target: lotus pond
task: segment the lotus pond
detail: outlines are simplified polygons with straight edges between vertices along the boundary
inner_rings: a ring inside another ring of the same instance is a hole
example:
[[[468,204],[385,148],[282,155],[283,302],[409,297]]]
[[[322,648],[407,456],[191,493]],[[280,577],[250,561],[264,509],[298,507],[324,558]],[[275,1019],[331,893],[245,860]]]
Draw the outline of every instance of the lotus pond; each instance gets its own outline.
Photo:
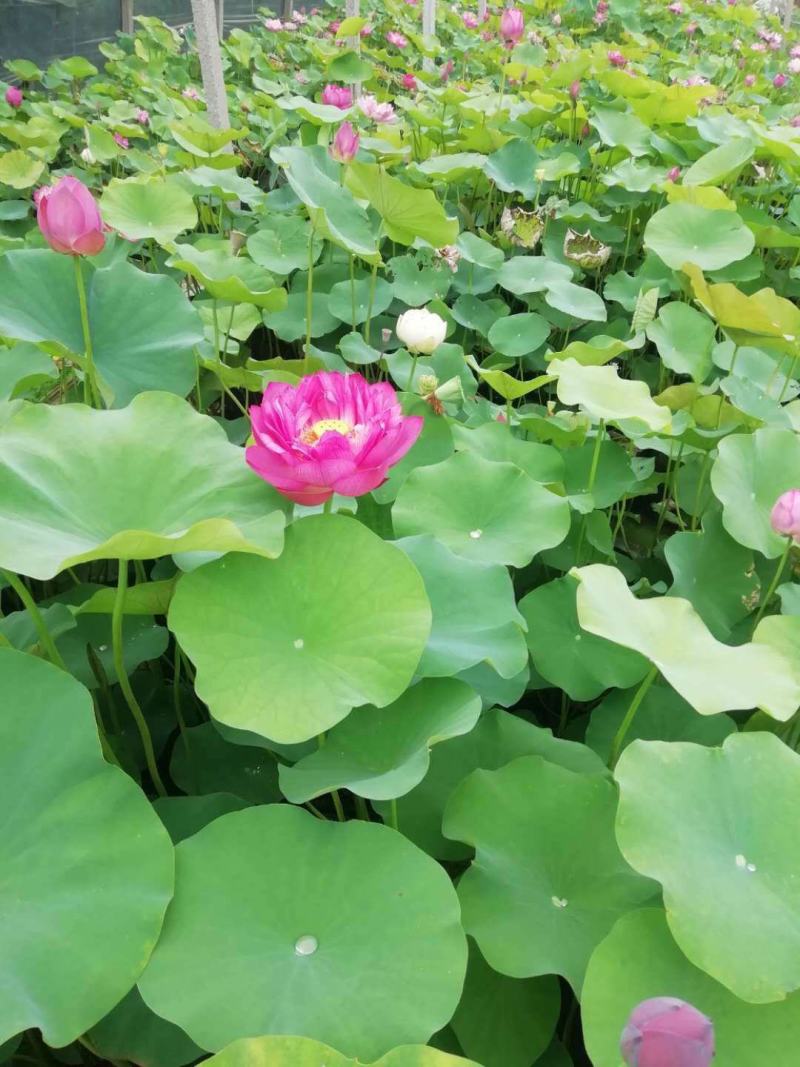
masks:
[[[423,37],[418,5],[388,0],[349,19],[332,6],[282,19],[269,11],[221,43],[230,126],[211,125],[193,36],[143,16],[134,34],[100,45],[101,60],[7,61],[0,125],[0,1060],[22,1065],[181,1067],[211,1058],[212,1067],[709,1067],[793,1067],[800,1042],[800,595],[800,42],[747,2],[616,0],[500,9],[439,8],[436,38]]]

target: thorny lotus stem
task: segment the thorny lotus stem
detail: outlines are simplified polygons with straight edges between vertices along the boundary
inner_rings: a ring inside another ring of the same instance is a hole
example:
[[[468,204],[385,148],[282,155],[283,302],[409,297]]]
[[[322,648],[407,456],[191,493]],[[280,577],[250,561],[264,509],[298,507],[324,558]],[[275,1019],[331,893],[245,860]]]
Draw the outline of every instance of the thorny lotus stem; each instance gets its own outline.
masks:
[[[88,315],[87,300],[80,255],[74,255],[73,258],[79,302],[81,322],[84,345],[84,401],[87,405],[102,408],[102,399],[97,382],[93,354],[93,349]]]
[[[55,644],[54,640],[34,599],[22,580],[15,573],[2,569],[0,573],[17,595],[30,616],[36,629],[42,647],[53,664],[67,671],[66,665]]]
[[[312,223],[309,233],[308,256],[308,269],[306,299],[306,336],[304,353],[304,357],[307,363],[310,357],[312,323],[313,301],[313,279],[314,257],[314,228]]]
[[[118,574],[117,589],[112,612],[112,640],[113,660],[118,683],[137,727],[143,747],[147,768],[156,790],[161,797],[167,795],[157,767],[152,740],[145,716],[132,689],[125,665],[122,637],[125,594],[128,586],[128,561],[121,558],[118,562]]]
[[[414,378],[419,357],[419,353],[414,353],[412,357],[412,363],[408,381],[406,387],[406,392],[411,392],[413,387]]]
[[[754,630],[758,626],[762,618],[767,607],[775,593],[784,570],[793,542],[792,537],[787,537],[785,547],[766,594],[759,607],[754,624]]]
[[[612,742],[608,765],[612,770],[617,762],[626,736],[639,708],[652,684],[658,675],[659,671],[658,667],[653,665],[641,684],[634,697]]]

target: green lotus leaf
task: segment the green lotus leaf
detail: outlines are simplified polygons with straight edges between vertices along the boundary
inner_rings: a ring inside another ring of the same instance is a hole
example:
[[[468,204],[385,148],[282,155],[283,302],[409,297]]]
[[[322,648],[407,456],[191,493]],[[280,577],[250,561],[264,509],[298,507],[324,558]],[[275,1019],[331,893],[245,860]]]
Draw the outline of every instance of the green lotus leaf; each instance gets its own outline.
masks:
[[[568,574],[538,587],[521,599],[519,607],[528,627],[527,640],[534,666],[543,678],[562,689],[574,700],[587,701],[595,698],[609,688],[626,688],[639,682],[647,672],[647,661],[639,654],[581,629],[576,606],[577,582]]]
[[[711,487],[723,506],[723,524],[730,535],[742,545],[758,551],[769,558],[777,558],[784,551],[786,540],[773,531],[770,521],[770,513],[779,496],[787,490],[797,487],[800,480],[800,439],[795,431],[763,427],[752,434],[733,434],[721,441],[711,474]]]
[[[668,924],[677,943],[689,960],[744,1001],[760,1004],[780,1000],[800,987],[800,908],[796,888],[800,874],[800,844],[792,829],[793,814],[800,802],[800,757],[771,733],[732,734],[718,750],[686,743],[634,742],[622,756],[615,772],[621,793],[616,835],[624,855],[638,871],[662,883]]]
[[[339,109],[338,107],[317,102],[302,96],[280,96],[279,105],[282,110],[297,112],[303,119],[316,126],[320,126],[337,124],[350,114],[350,109]]]
[[[329,1047],[311,1039],[302,1037],[267,1037],[238,1040],[207,1061],[213,1067],[321,1067],[361,1067],[365,1061],[346,1057]],[[429,1047],[417,1046],[405,1046],[393,1050],[366,1067],[481,1067],[473,1062]]]
[[[646,327],[647,337],[655,344],[664,365],[676,373],[688,375],[697,383],[705,381],[713,366],[711,353],[715,342],[716,331],[713,321],[687,304],[675,301],[663,305],[659,311],[658,318]]]
[[[0,183],[4,184],[16,189],[27,189],[33,186],[39,179],[44,169],[44,163],[40,160],[35,159],[22,149],[3,153],[0,157]]]
[[[352,84],[368,80],[374,72],[373,66],[361,58],[357,53],[350,51],[337,56],[328,64],[327,75],[330,79]]]
[[[580,582],[577,597],[579,625],[590,632],[637,651],[648,658],[697,712],[706,715],[727,711],[760,708],[776,719],[787,720],[800,705],[800,675],[794,662],[757,633],[750,644],[731,647],[716,640],[689,601],[673,596],[638,600],[629,589],[622,572],[600,563],[572,570]]]
[[[536,756],[523,756],[496,770],[476,770],[455,789],[448,802],[443,821],[443,834],[476,847],[476,859],[458,883],[464,928],[474,938],[491,968],[511,977],[524,978],[554,973],[564,976],[579,994],[590,954],[622,914],[652,898],[656,886],[626,865],[613,836],[617,799],[613,784],[604,776],[574,773]]]
[[[204,339],[199,316],[171,278],[144,272],[123,261],[111,266],[86,272],[89,322],[96,366],[105,393],[112,395],[114,406],[122,407],[140,392],[155,388],[185,396],[196,381],[196,363],[192,348]],[[11,251],[0,257],[0,335],[23,341],[56,343],[72,353],[83,354],[84,345],[72,258],[47,250],[24,250]]]
[[[794,352],[800,336],[800,310],[789,299],[778,296],[772,288],[762,289],[751,295],[747,295],[730,283],[708,284],[699,269],[688,264],[685,272],[690,278],[696,299],[721,326],[738,334],[770,338],[770,346],[779,340],[790,346],[790,351]],[[743,338],[739,343],[753,343],[752,336],[749,342]]]
[[[208,166],[201,166],[181,172],[178,178],[192,190],[196,189],[224,200],[240,200],[255,208],[264,202],[266,194],[254,180],[240,176],[235,169],[220,169]]]
[[[481,711],[481,701],[468,685],[454,678],[424,679],[410,688],[394,703],[383,709],[367,706],[357,709],[329,732],[324,745],[292,765],[280,767],[281,791],[292,803],[300,804],[336,789],[346,788],[357,795],[373,800],[388,800],[405,794],[417,785],[427,773],[432,746],[468,732],[475,726]]]
[[[66,673],[38,658],[0,647],[0,760],[3,810],[0,855],[3,873],[0,902],[4,919],[0,942],[0,980],[4,990],[0,1005],[0,1040],[5,1040],[28,1028],[37,1027],[48,1044],[58,1047],[71,1043],[106,1015],[131,988],[142,971],[157,940],[173,888],[174,860],[170,840],[143,793],[125,773],[105,762],[98,739],[93,707],[88,692]]]
[[[451,1024],[462,1048],[469,1055],[479,1057],[484,1067],[527,1067],[545,1051],[553,1035],[559,1015],[561,997],[557,979],[554,975],[524,979],[513,979],[492,970],[471,940],[466,981],[460,1004]]]
[[[135,987],[109,1014],[87,1033],[88,1042],[100,1057],[107,1059],[125,1060],[148,1067],[182,1067],[203,1057],[205,1053],[179,1028],[156,1015],[144,1003]]]
[[[624,147],[636,158],[650,153],[651,130],[634,114],[602,108],[595,108],[589,120],[603,143],[612,147]]]
[[[339,516],[316,516],[297,521],[287,531],[285,549],[277,561],[257,560],[255,556],[230,555],[182,577],[170,605],[169,624],[197,668],[196,690],[219,722],[278,742],[295,743],[314,737],[342,720],[356,706],[367,703],[383,707],[398,698],[412,679],[430,631],[431,611],[420,576],[405,555],[354,520]]]
[[[170,130],[177,143],[193,156],[209,159],[215,156],[248,131],[244,129],[228,128],[217,128],[199,114],[193,114],[187,118],[171,123]]]
[[[592,337],[591,342],[573,341],[562,350],[546,353],[545,358],[548,362],[554,359],[574,359],[583,365],[603,365],[607,363],[621,355],[632,347],[630,343],[614,337],[600,334]]]
[[[382,168],[374,164],[354,162],[347,166],[345,182],[354,195],[363,200],[367,200],[382,218],[385,232],[390,239],[404,245],[412,245],[418,237],[438,248],[454,243],[458,235],[458,221],[447,216],[444,209],[433,191],[429,189],[416,189],[389,174]]]
[[[538,313],[526,313],[499,318],[489,331],[488,340],[495,350],[509,357],[518,358],[533,352],[545,342],[551,330],[551,324]]]
[[[682,177],[683,184],[690,186],[698,185],[703,186],[721,183],[737,173],[754,156],[755,144],[751,139],[744,137],[735,137],[704,154],[685,171]]]
[[[692,264],[704,271],[716,271],[748,256],[754,247],[755,241],[752,233],[736,213],[723,210],[711,210],[689,203],[672,203],[661,209],[650,218],[644,231],[644,243],[646,248],[656,253],[666,265],[678,271],[686,264]]]
[[[278,801],[281,795],[278,786],[278,766],[272,754],[260,746],[236,743],[226,739],[212,721],[182,730],[174,745],[170,767],[170,773],[176,785],[187,793],[205,795],[227,793],[256,804]]]
[[[474,367],[479,377],[485,381],[503,398],[511,401],[519,399],[541,388],[554,380],[554,376],[549,374],[539,375],[531,379],[524,379],[516,378],[505,371],[497,369],[486,369],[475,363]],[[511,341],[513,345],[513,329]],[[498,320],[502,322],[506,320]]]
[[[436,181],[444,181],[450,183],[458,183],[468,179],[474,182],[486,166],[486,156],[476,152],[459,152],[436,156],[432,156],[416,165],[416,169],[428,177]]]
[[[461,452],[434,466],[418,468],[411,473],[399,491],[392,511],[395,530],[399,537],[430,533],[454,552],[480,562],[525,566],[537,553],[560,544],[568,533],[570,519],[568,502],[535,482],[519,468],[510,463],[494,463],[470,452]]]
[[[458,237],[456,244],[463,257],[467,262],[487,270],[497,270],[503,265],[504,259],[502,250],[496,247],[489,242],[470,232],[462,232]]]
[[[221,242],[216,246],[200,248],[189,244],[176,244],[171,246],[173,253],[167,265],[184,272],[198,280],[213,298],[248,303],[273,312],[282,310],[286,307],[287,295],[284,289],[274,285],[274,279],[258,265],[245,257],[231,255],[228,242]],[[231,313],[221,312],[219,318],[220,323],[219,330],[223,331]]]
[[[765,1005],[746,1004],[687,960],[672,939],[662,910],[648,908],[633,912],[620,919],[610,934],[596,950],[589,965],[583,990],[581,1015],[587,1048],[595,1067],[620,1067],[619,1036],[633,1010],[642,1000],[665,995],[684,999],[713,1020],[718,1063],[733,1067],[794,1067],[797,1044],[800,1040],[800,994],[781,1002]]]
[[[567,280],[558,280],[549,282],[545,296],[546,303],[557,310],[578,319],[586,321],[607,321],[606,307],[600,295],[593,290],[573,283]]]
[[[655,402],[645,382],[638,380],[621,378],[616,368],[612,366],[584,366],[574,359],[570,358],[563,360],[551,360],[548,369],[550,373],[557,376],[557,398],[565,405],[582,407],[593,419],[617,422],[621,420],[636,420],[655,432],[669,431],[671,421],[671,414],[668,408]]]
[[[4,401],[23,395],[28,391],[57,377],[57,368],[52,359],[34,344],[26,342],[20,342],[9,348],[0,348],[0,400]]]
[[[328,310],[339,321],[352,325],[353,329],[372,316],[380,315],[389,307],[393,299],[393,287],[383,279],[376,279],[373,284],[369,278],[356,279],[352,284],[349,280],[336,283],[332,286],[328,298]]]
[[[515,137],[490,155],[486,162],[485,171],[488,177],[504,192],[518,192],[528,199],[533,199],[541,184],[535,175],[540,159],[539,153],[529,141]]]
[[[210,417],[196,413],[186,401],[165,393],[144,393],[125,409],[99,412],[79,405],[55,406],[23,404],[14,408],[0,425],[0,566],[35,578],[48,579],[76,563],[99,559],[147,559],[176,552],[251,552],[274,557],[282,548],[285,501],[244,466],[241,449],[228,443],[223,430]]]
[[[402,538],[396,543],[409,557],[422,576],[431,605],[433,618],[431,632],[416,672],[424,677],[450,677],[481,662],[486,662],[505,679],[515,676],[525,667],[528,658],[523,630],[525,623],[516,607],[512,582],[506,568],[497,564],[477,562],[455,554],[432,536]]]
[[[593,774],[606,773],[605,764],[585,745],[553,737],[550,730],[538,727],[517,716],[496,708],[484,713],[475,728],[467,734],[436,746],[431,752],[430,767],[426,776],[413,790],[398,799],[396,807],[399,826],[405,835],[436,858],[448,860],[468,858],[472,853],[468,846],[442,836],[442,820],[447,803],[454,790],[476,768],[494,770],[521,756],[538,755],[553,763],[579,773]],[[374,805],[385,819],[389,814],[389,804],[378,802]]]
[[[230,793],[219,792],[202,795],[174,796],[159,797],[153,802],[153,806],[167,830],[174,844],[193,835],[216,818],[233,811],[237,811],[249,806],[248,801]],[[171,772],[175,769],[173,761]]]
[[[295,341],[305,337],[309,326],[307,312],[307,297],[305,292],[289,292],[284,307],[276,311],[266,309],[264,313],[264,322],[282,341]],[[310,333],[312,337],[318,337],[329,333],[341,326],[341,322],[329,311],[327,298],[323,295],[313,301],[310,323]]]
[[[554,447],[514,436],[506,424],[490,422],[471,429],[458,422],[452,426],[456,451],[473,451],[487,459],[498,462],[510,462],[521,468],[535,481],[550,485],[564,480],[564,461],[560,452]]]
[[[313,234],[308,221],[295,215],[286,216],[275,214],[264,219],[259,228],[247,238],[247,252],[255,263],[279,275],[287,275],[296,269],[307,269],[309,258],[309,241],[313,240],[311,255],[313,262],[317,260],[324,244],[318,234]]]
[[[572,277],[572,270],[567,266],[542,256],[515,256],[505,261],[498,272],[497,280],[501,287],[518,296],[545,291],[560,283],[569,283]]]
[[[429,303],[435,299],[443,299],[451,286],[452,272],[446,267],[426,266],[412,255],[393,257],[388,263],[393,275],[392,288],[395,296],[409,307],[420,307]]]
[[[122,180],[113,178],[104,191],[100,201],[100,207],[105,222],[129,240],[152,239],[162,244],[168,244],[184,231],[193,229],[197,223],[197,213],[192,195],[184,186],[170,178],[136,177]]]
[[[217,1051],[247,1033],[294,1034],[329,1043],[362,1060],[370,1060],[401,1043],[424,1042],[448,1022],[459,1000],[468,954],[456,895],[447,873],[394,830],[360,821],[334,825],[288,805],[266,805],[224,815],[178,845],[176,892],[162,936],[138,987],[153,1011],[179,1026],[202,1047]]]

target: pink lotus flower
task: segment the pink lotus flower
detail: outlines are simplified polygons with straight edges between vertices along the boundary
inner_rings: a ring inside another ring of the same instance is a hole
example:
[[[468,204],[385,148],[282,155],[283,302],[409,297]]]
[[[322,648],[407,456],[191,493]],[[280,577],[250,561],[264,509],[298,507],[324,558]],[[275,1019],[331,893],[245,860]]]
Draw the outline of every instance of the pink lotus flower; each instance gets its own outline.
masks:
[[[678,166],[673,166],[669,171],[667,175],[667,180],[673,183],[676,183],[680,177],[681,172],[681,168]]]
[[[794,541],[800,541],[800,489],[790,489],[780,496],[773,507],[770,517],[772,528],[778,535],[791,537]]]
[[[145,109],[139,108],[136,112],[136,120],[140,125],[147,126],[150,124],[150,113]]]
[[[373,95],[368,94],[364,94],[357,101],[358,107],[365,116],[380,124],[389,124],[394,122],[396,117],[393,106],[388,102],[379,103]]]
[[[440,69],[440,78],[442,82],[448,82],[455,69],[455,64],[452,59],[448,59],[442,66]]]
[[[766,44],[762,42],[755,42],[750,46],[752,52],[762,53],[766,52],[767,48]]]
[[[793,46],[790,50],[790,57],[795,58],[800,57],[800,44],[798,44]]]
[[[747,87],[751,87],[755,84],[756,80],[756,76],[753,74],[747,74],[743,80],[743,84]]]
[[[519,41],[522,37],[524,32],[524,18],[522,13],[519,9],[513,8],[505,8],[500,19],[500,35],[505,40],[508,45],[512,45]]]
[[[8,104],[15,109],[20,107],[23,101],[23,92],[16,86],[9,86],[5,93],[5,99]]]
[[[124,149],[128,149],[130,147],[128,139],[116,132],[113,133],[113,139],[118,146]]]
[[[773,81],[774,87],[779,89],[784,87],[787,83],[789,79],[786,74],[779,73],[774,76]]]
[[[405,73],[402,78],[402,84],[405,89],[409,91],[415,91],[418,87],[417,81],[415,77],[412,73]]]
[[[391,30],[386,35],[386,40],[391,44],[400,49],[407,47],[408,41],[404,35],[396,31]]]
[[[477,15],[471,12],[464,12],[462,16],[462,21],[464,26],[469,29],[474,29],[478,27],[479,23]]]
[[[615,67],[623,67],[627,64],[627,60],[621,52],[617,50],[612,50],[607,53],[607,60]]]
[[[693,36],[696,32],[698,28],[698,24],[695,22],[689,22],[685,28],[685,33],[689,36]]]
[[[358,152],[359,144],[359,135],[349,122],[344,122],[338,127],[329,151],[332,158],[341,163],[347,163],[353,160]]]
[[[322,103],[336,107],[342,110],[347,110],[352,106],[353,100],[352,92],[350,88],[333,84],[327,84],[324,88],[322,94]]]
[[[308,19],[304,14],[298,11],[293,11],[291,15],[291,19],[298,25],[303,25],[307,23]]]
[[[246,462],[258,475],[295,503],[314,506],[328,501],[335,492],[345,496],[358,497],[378,487],[386,479],[388,470],[408,452],[422,431],[423,419],[418,416],[404,417],[395,392],[388,383],[369,384],[361,375],[322,371],[303,378],[297,386],[280,382],[269,382],[260,405],[249,409],[255,443],[246,450]]]
[[[714,1056],[715,1044],[713,1023],[708,1018],[687,1002],[672,997],[657,997],[639,1003],[630,1016],[621,1038],[621,1051],[627,1067],[709,1067]]]
[[[37,207],[37,220],[40,230],[52,249],[59,253],[73,255],[96,255],[103,249],[105,242],[102,217],[98,206],[88,188],[73,176],[65,176],[54,185],[38,189],[34,196]]]
[[[341,20],[334,20],[329,23],[328,29],[330,33],[335,35],[338,31],[341,25]]]
[[[788,69],[791,74],[800,74],[800,57],[796,57],[789,60]]]
[[[576,101],[579,97],[581,89],[581,84],[579,80],[576,80],[571,83],[569,90],[570,96],[572,101]]]
[[[276,18],[269,18],[264,21],[264,25],[267,30],[273,32],[278,32],[282,30],[283,24],[281,20]]]
[[[667,10],[671,13],[678,16],[683,14],[683,5],[677,0],[675,2],[668,5]]]
[[[362,38],[366,38],[372,35],[373,29],[371,25],[365,25],[360,29],[359,36]]]
[[[193,100],[199,100],[199,94],[196,88],[189,86],[182,91],[182,97]]]
[[[794,128],[800,127],[800,115],[799,115],[792,118],[790,122],[790,126]]]

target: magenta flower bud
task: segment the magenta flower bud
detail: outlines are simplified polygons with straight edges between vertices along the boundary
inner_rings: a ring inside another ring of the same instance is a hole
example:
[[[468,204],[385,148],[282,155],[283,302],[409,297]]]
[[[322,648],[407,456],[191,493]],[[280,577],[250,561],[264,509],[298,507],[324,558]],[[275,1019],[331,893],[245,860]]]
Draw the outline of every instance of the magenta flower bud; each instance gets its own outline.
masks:
[[[689,36],[693,36],[698,28],[698,24],[694,22],[690,22],[685,28],[685,33]]]
[[[322,94],[322,103],[336,107],[341,110],[345,110],[351,107],[353,101],[351,89],[333,84],[327,84],[324,88]]]
[[[756,80],[756,76],[753,74],[748,74],[744,77],[743,82],[746,87],[751,87],[755,84]]]
[[[415,91],[417,88],[417,82],[415,76],[409,72],[403,75],[402,80],[402,84],[405,89],[409,91]]]
[[[56,252],[72,255],[96,255],[103,249],[105,242],[102,219],[99,208],[88,188],[77,179],[67,175],[52,186],[39,189],[35,195],[37,206],[37,220],[40,230],[50,246]]]
[[[150,122],[150,116],[149,112],[145,109],[139,108],[136,113],[136,120],[139,124],[144,126],[148,126]]]
[[[129,149],[129,143],[128,139],[116,132],[114,132],[113,139],[118,146],[124,149]]]
[[[620,1046],[623,1058],[628,1067],[709,1067],[714,1056],[715,1046],[713,1022],[687,1002],[672,997],[657,997],[640,1002],[631,1014],[622,1035]]]
[[[796,541],[800,541],[800,487],[784,492],[777,500],[771,512],[770,519],[772,527],[776,534],[790,537]]]
[[[788,77],[783,73],[779,73],[774,76],[773,81],[774,87],[779,89],[784,87],[788,81]]]
[[[407,47],[408,41],[404,35],[396,31],[391,30],[386,34],[386,38],[389,43],[400,49]]]
[[[464,12],[462,16],[462,21],[464,26],[469,29],[475,29],[479,24],[478,16],[471,12]]]
[[[681,168],[677,165],[672,167],[669,171],[667,175],[667,180],[673,183],[677,182],[680,177],[681,172]]]
[[[569,91],[570,92],[570,96],[573,101],[577,101],[580,94],[581,86],[580,81],[576,80],[571,83]]]
[[[5,99],[8,104],[15,109],[21,106],[23,99],[23,93],[17,86],[9,86],[5,93]]]
[[[442,66],[440,69],[440,78],[442,82],[447,82],[455,70],[455,64],[452,59],[448,59]]]
[[[522,38],[524,31],[524,18],[522,13],[519,9],[513,8],[505,8],[501,16],[500,23],[500,33],[506,42],[516,43]]]
[[[617,67],[623,67],[626,65],[627,61],[623,54],[618,50],[612,50],[607,53],[607,58],[611,65]]]
[[[343,122],[338,128],[330,148],[331,157],[341,163],[347,163],[353,160],[358,152],[359,144],[359,135],[349,122]]]

